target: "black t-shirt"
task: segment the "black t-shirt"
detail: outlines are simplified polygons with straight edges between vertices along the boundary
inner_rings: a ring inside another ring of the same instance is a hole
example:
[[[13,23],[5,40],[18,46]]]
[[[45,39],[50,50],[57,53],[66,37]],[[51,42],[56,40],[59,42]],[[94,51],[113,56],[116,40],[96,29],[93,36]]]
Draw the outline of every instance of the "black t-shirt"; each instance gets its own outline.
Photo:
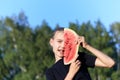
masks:
[[[72,80],[91,80],[90,75],[88,71],[88,67],[94,68],[93,67],[95,66],[95,62],[96,58],[95,56],[86,54],[87,53],[79,52],[79,55],[78,60],[82,61],[81,62],[81,66],[79,70],[74,77],[74,79]],[[64,59],[60,59],[60,60],[53,65],[53,66],[48,69],[47,68],[46,75],[46,80],[64,80],[69,70],[69,66],[71,65],[64,65],[63,60]]]

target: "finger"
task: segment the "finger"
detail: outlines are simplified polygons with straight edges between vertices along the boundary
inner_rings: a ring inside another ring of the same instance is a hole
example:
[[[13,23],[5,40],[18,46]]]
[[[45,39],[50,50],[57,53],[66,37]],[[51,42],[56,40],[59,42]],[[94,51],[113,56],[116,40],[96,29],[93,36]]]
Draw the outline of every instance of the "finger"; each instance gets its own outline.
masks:
[[[81,36],[78,38],[78,42],[80,43],[83,42],[84,38],[85,37]]]
[[[76,60],[76,64],[79,65],[82,63],[78,60]]]
[[[75,40],[75,44],[78,44],[80,42],[77,40]]]
[[[77,60],[74,62],[78,63],[81,61]]]
[[[78,37],[75,41],[76,44],[80,44],[81,40],[81,37]]]

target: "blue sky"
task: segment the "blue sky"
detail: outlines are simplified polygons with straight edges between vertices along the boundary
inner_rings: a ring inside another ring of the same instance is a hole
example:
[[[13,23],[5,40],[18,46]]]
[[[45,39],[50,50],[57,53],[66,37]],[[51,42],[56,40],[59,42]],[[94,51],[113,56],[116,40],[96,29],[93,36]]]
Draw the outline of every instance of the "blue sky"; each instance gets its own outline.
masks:
[[[107,29],[109,29],[109,25],[116,21],[120,22],[120,0],[1,0],[0,3],[0,17],[11,16],[14,14],[18,15],[19,12],[23,10],[27,16],[30,24],[33,28],[37,25],[41,25],[42,21],[45,20],[47,21],[49,25],[53,28],[58,24],[61,26],[68,27],[70,21],[71,22],[76,22],[77,19],[79,23],[80,24],[84,22],[87,22],[89,20],[93,23],[99,19],[104,24]]]

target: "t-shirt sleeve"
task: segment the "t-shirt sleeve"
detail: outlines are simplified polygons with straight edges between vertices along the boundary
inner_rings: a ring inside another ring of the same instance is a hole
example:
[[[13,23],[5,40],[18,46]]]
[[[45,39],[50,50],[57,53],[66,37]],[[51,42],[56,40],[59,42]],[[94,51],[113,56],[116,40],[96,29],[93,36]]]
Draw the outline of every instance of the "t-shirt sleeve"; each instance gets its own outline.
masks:
[[[78,57],[81,62],[88,67],[94,67],[95,65],[96,56],[88,54],[83,52],[79,52],[79,57]]]
[[[52,68],[50,68],[46,70],[46,80],[56,80],[53,73]]]

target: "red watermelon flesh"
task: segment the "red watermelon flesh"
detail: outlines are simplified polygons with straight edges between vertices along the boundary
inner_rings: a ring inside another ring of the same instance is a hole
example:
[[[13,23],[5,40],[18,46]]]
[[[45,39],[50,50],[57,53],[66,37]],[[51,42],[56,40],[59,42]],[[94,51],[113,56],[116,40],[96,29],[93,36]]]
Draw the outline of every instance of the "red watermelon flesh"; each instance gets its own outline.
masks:
[[[76,32],[71,29],[67,28],[65,28],[64,31],[64,47],[65,45],[64,54],[64,63],[65,65],[69,64],[74,61],[75,61],[78,56],[79,43],[78,45],[77,42],[76,42],[78,38],[78,36]]]

